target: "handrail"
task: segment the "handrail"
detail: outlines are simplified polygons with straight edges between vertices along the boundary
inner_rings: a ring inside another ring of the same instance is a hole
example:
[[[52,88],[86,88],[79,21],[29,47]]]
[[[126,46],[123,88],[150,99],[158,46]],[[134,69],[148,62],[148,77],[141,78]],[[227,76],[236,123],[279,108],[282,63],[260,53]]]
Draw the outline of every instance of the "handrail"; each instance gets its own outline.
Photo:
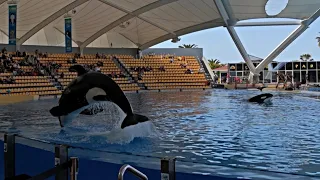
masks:
[[[148,180],[148,177],[144,174],[138,170],[131,166],[127,164],[126,164],[122,166],[119,171],[118,176],[118,180],[123,180],[124,173],[128,170],[130,172],[134,175],[143,180]]]
[[[208,61],[205,57],[202,57],[202,61],[204,64],[205,65],[204,68],[207,69],[208,72],[213,82],[214,82],[215,78],[215,77],[211,68]]]

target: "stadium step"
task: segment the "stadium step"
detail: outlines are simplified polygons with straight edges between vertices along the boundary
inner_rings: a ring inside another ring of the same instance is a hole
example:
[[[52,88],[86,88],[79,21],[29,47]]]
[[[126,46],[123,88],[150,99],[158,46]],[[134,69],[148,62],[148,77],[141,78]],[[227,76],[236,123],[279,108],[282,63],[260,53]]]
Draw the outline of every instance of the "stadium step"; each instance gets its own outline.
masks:
[[[205,73],[205,77],[207,81],[208,80],[211,84],[214,84],[214,81],[211,77],[209,73],[209,71],[204,64],[204,62],[203,61],[199,61],[199,58],[198,60],[199,64],[202,69],[204,69]]]
[[[138,87],[141,89],[146,89],[146,87],[144,83],[137,83]]]
[[[129,72],[126,68],[118,58],[112,58],[113,61],[116,66],[120,69],[122,73],[126,75],[128,77],[130,77],[130,73]]]
[[[145,85],[140,83],[138,83],[138,81],[134,79],[132,75],[125,65],[123,63],[119,58],[112,58],[114,62],[121,71],[126,75],[128,80],[132,83],[136,83],[140,89],[146,89]]]

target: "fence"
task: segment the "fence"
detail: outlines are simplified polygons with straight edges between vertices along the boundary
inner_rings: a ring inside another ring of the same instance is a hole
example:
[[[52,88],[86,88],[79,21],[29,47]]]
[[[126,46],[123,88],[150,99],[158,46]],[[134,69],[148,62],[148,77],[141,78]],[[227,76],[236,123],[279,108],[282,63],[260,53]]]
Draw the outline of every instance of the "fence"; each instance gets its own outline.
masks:
[[[195,179],[199,180],[216,179],[227,180],[236,179],[240,177],[243,179],[293,179],[291,180],[300,179],[314,179],[319,178],[319,176],[271,171],[260,169],[254,169],[243,167],[236,165],[217,165],[179,160],[179,161],[174,158],[156,158],[160,165],[160,170],[151,170],[150,164],[145,168],[139,167],[139,171],[131,166],[133,163],[128,164],[129,160],[120,166],[107,167],[102,165],[99,160],[94,164],[88,160],[79,158],[79,156],[71,157],[69,159],[69,151],[73,149],[79,149],[79,147],[70,146],[50,143],[50,146],[54,145],[54,156],[47,157],[46,159],[54,163],[54,167],[50,167],[50,163],[43,163],[42,166],[45,164],[46,168],[40,168],[42,172],[38,173],[32,172],[33,176],[26,174],[30,172],[28,171],[21,173],[21,167],[20,172],[16,174],[16,160],[21,157],[21,156],[16,159],[16,146],[20,144],[16,142],[16,138],[21,141],[21,139],[27,138],[28,142],[26,143],[28,147],[36,145],[29,143],[32,141],[38,141],[19,135],[5,133],[4,136],[4,174],[7,180],[11,179],[19,174],[22,177],[27,177],[24,179],[45,179],[45,177],[55,176],[55,180],[65,180],[69,178],[72,180],[78,178],[78,172],[82,173],[82,179],[100,179],[101,175],[107,175],[114,178],[107,178],[110,179],[123,179],[126,171],[132,173],[141,179],[146,179],[149,177],[150,179],[173,180],[178,179],[191,180]],[[23,149],[23,156],[27,158],[25,161],[36,160],[33,158],[28,157],[30,152]],[[131,154],[127,154],[127,157],[131,157],[137,161],[138,155]],[[42,157],[38,150],[35,157],[42,158],[40,161],[46,161]],[[38,162],[26,162],[27,166],[36,164]],[[91,151],[93,150],[83,149],[98,156],[97,152]],[[113,154],[111,155],[119,157],[123,153]],[[147,161],[155,157],[148,157]],[[82,170],[78,165],[82,166]]]

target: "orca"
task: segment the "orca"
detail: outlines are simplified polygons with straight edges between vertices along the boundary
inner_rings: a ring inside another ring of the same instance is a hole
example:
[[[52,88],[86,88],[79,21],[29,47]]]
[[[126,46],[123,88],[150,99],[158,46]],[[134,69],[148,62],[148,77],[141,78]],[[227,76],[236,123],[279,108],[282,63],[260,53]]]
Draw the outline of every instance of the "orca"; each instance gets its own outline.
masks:
[[[145,116],[137,114],[134,114],[131,106],[128,100],[123,92],[116,82],[106,75],[99,72],[89,71],[88,73],[82,66],[76,65],[70,68],[78,73],[78,77],[68,84],[66,88],[63,92],[59,100],[59,105],[50,109],[51,116],[58,117],[61,127],[63,127],[67,124],[76,116],[80,114],[84,114],[89,115],[96,114],[91,112],[87,109],[95,103],[100,102],[106,102],[107,105],[111,103],[117,107],[120,112],[124,117],[121,126],[122,129],[128,126],[134,125],[143,122],[150,120]],[[98,110],[99,113],[103,110]]]
[[[69,68],[69,72],[77,72],[77,75],[78,77],[83,75],[84,74],[88,73],[88,69],[87,71],[82,65],[77,65],[79,64],[75,65],[74,65]],[[94,115],[98,113],[103,111],[102,107],[101,109],[99,109],[95,111],[93,111],[86,109],[81,112],[80,113],[80,114],[85,115]],[[68,85],[70,86],[73,82]]]
[[[262,103],[266,102],[272,98],[273,96],[272,94],[268,93],[263,93],[265,94],[261,94],[253,97],[248,100],[250,102]]]
[[[261,86],[261,87],[256,88],[261,91],[265,88],[267,88],[265,86]]]
[[[70,67],[69,70],[71,72],[77,72],[77,75],[80,76],[88,72],[83,66],[79,65],[74,65]]]

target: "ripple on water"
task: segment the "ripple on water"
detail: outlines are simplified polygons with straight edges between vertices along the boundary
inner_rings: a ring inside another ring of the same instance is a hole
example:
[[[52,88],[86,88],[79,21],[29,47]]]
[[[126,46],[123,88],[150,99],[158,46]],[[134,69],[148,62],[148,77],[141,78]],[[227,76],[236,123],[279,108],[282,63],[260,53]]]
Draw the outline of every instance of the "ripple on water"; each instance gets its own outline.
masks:
[[[61,131],[57,119],[50,116],[49,109],[57,104],[57,100],[46,100],[1,106],[2,111],[0,115],[0,131],[15,131],[26,136],[59,143],[67,143],[72,145],[108,151],[121,152],[160,157],[165,156],[174,156],[185,161],[195,161],[207,164],[214,164],[235,165],[244,167],[319,175],[320,160],[320,125],[318,115],[320,102],[300,94],[274,92],[273,104],[264,106],[245,102],[249,98],[261,92],[255,91],[235,91],[216,90],[212,91],[199,91],[174,93],[170,92],[127,94],[135,113],[144,114],[151,118],[154,126],[158,133],[155,137],[143,137],[144,133],[138,133],[139,137],[129,139],[129,143],[121,144],[108,143],[106,135],[101,135],[115,127],[116,121],[111,121],[110,115],[106,114],[91,116],[79,116],[74,123],[74,127]],[[135,131],[144,132],[144,128]]]

